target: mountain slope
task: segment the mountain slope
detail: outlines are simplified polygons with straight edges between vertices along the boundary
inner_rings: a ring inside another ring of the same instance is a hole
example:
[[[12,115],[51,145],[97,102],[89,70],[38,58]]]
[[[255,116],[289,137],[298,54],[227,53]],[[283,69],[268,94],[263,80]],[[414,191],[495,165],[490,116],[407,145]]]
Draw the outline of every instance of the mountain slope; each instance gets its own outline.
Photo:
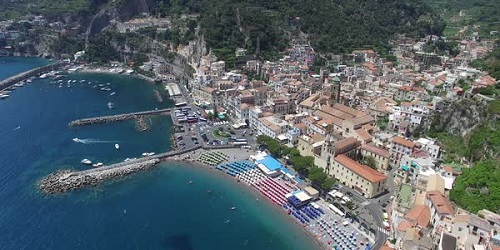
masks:
[[[383,1],[379,0],[280,0],[276,1],[258,0],[193,0],[175,1],[163,0],[159,2],[163,9],[173,12],[195,12],[201,15],[201,25],[205,33],[208,45],[213,48],[228,48],[245,47],[252,52],[279,50],[285,46],[290,35],[299,30],[308,34],[313,46],[320,51],[337,52],[344,52],[354,49],[372,45],[380,46],[386,44],[393,34],[402,33],[415,36],[427,34],[440,34],[444,28],[444,24],[431,12],[430,8],[419,0],[412,1],[402,0]]]

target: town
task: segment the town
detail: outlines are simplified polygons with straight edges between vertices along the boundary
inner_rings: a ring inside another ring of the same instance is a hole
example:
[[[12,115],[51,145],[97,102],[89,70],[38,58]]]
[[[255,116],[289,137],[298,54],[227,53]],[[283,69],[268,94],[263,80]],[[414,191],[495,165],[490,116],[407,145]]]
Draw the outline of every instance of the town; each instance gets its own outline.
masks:
[[[263,173],[273,178],[278,173],[265,164],[283,164],[283,175],[297,176],[307,183],[301,185],[306,193],[287,198],[289,202],[305,197],[322,200],[336,213],[349,220],[351,225],[374,241],[373,249],[468,249],[481,250],[500,249],[500,216],[497,211],[481,210],[476,213],[469,212],[450,200],[450,193],[456,180],[472,163],[470,159],[453,157],[442,147],[443,142],[427,133],[437,116],[444,115],[450,106],[461,100],[467,99],[482,103],[496,102],[493,92],[500,83],[486,72],[472,66],[470,62],[484,57],[499,45],[493,41],[480,39],[478,34],[467,35],[460,32],[459,41],[453,49],[438,50],[436,44],[449,44],[447,37],[429,36],[420,39],[410,38],[402,35],[391,41],[392,58],[383,57],[371,49],[355,50],[350,54],[321,56],[304,38],[296,38],[277,61],[258,60],[242,48],[235,51],[236,61],[231,64],[218,58],[211,50],[197,63],[190,64],[196,70],[191,80],[185,81],[171,72],[171,68],[154,59],[139,67],[146,72],[152,72],[155,78],[164,84],[170,98],[176,101],[176,110],[171,115],[180,132],[174,136],[178,150],[202,146],[228,146],[269,153],[255,156]],[[0,43],[3,53],[11,53],[27,26],[46,25],[44,17],[36,16],[19,30],[7,30],[13,23],[0,23]],[[161,26],[162,22],[142,22],[119,24],[124,33],[151,26]],[[212,154],[212,164],[219,165],[228,158],[222,155]],[[79,52],[69,58],[76,61],[85,52]],[[111,66],[126,67],[120,61]],[[245,180],[240,174],[237,180]],[[190,50],[191,43],[184,50]]]

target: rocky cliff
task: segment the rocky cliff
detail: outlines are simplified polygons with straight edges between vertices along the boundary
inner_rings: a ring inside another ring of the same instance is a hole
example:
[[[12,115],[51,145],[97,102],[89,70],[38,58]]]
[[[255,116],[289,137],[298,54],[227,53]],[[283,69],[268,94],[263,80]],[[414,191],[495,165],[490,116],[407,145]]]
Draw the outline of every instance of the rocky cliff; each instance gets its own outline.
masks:
[[[423,131],[444,132],[459,136],[466,137],[477,126],[483,122],[491,118],[488,114],[489,102],[483,98],[477,97],[467,98],[450,101],[445,103],[445,107],[441,111],[435,112],[422,124]]]

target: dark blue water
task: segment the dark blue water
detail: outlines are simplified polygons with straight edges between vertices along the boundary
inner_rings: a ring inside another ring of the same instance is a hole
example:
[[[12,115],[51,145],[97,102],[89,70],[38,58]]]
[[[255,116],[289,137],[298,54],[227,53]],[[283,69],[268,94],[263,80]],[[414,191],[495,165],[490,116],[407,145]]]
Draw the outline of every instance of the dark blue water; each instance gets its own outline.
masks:
[[[41,58],[33,58],[11,57],[0,57],[0,79],[4,79],[17,74],[34,68],[43,66],[48,64],[49,60]]]
[[[172,123],[169,117],[158,117],[150,120],[151,130],[146,132],[137,132],[133,122],[72,128],[67,126],[68,122],[74,119],[99,115],[168,107],[170,103],[157,103],[153,97],[153,89],[157,87],[137,79],[122,76],[87,74],[78,74],[67,77],[61,88],[48,79],[38,80],[11,93],[11,97],[0,102],[0,222],[0,249],[313,249],[314,245],[290,221],[287,217],[268,204],[256,200],[253,194],[243,189],[233,181],[229,181],[211,170],[174,163],[164,164],[155,170],[138,174],[94,188],[89,188],[58,196],[43,196],[35,189],[37,180],[55,170],[69,167],[77,169],[88,168],[79,163],[84,158],[109,163],[120,161],[128,157],[138,157],[143,152],[162,152],[169,149],[169,131]],[[92,85],[109,83],[116,95],[109,96],[110,91],[101,91]],[[85,79],[86,83],[75,83],[67,87],[67,79]],[[87,140],[88,144],[78,143],[71,140],[76,137]],[[111,101],[117,106],[110,111],[106,104]],[[120,145],[120,151],[113,147],[117,141]],[[228,210],[233,206],[238,207],[236,211]],[[192,185],[187,184],[189,180],[194,180]],[[8,77],[4,72],[0,78]]]

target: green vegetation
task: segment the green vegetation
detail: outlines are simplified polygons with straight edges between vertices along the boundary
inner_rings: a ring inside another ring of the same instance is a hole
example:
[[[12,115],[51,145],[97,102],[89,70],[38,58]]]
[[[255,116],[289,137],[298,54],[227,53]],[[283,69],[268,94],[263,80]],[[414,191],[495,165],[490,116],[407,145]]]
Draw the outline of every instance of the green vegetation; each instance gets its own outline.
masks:
[[[496,0],[449,0],[443,1],[425,0],[434,10],[442,15],[447,22],[447,29],[444,34],[448,36],[455,35],[463,26],[469,26],[478,25],[479,29],[477,30],[482,37],[490,37],[490,31],[500,31],[500,22],[498,22],[498,16],[500,16],[500,1]],[[458,15],[460,11],[463,11],[462,16]],[[475,31],[470,28],[470,32]]]
[[[475,213],[481,209],[488,209],[496,212],[500,212],[500,184],[498,181],[500,178],[500,119],[500,100],[494,100],[485,107],[485,119],[470,132],[469,136],[465,137],[450,134],[444,131],[432,131],[428,135],[436,138],[442,143],[442,148],[445,152],[445,163],[459,162],[464,158],[475,164],[470,168],[461,168],[462,173],[456,180],[453,188],[450,194],[450,199],[465,209]],[[461,107],[462,102],[455,105],[457,109],[468,109],[469,107]]]
[[[331,190],[331,189],[336,182],[334,178],[328,176],[324,171],[324,170],[314,165],[314,157],[308,156],[301,156],[299,150],[295,148],[292,148],[282,145],[276,140],[267,136],[261,135],[257,137],[257,142],[261,145],[265,145],[269,151],[274,157],[278,158],[283,157],[287,157],[287,162],[292,165],[297,172],[303,176],[307,176],[307,178],[311,181],[313,185],[327,191]]]
[[[477,59],[472,62],[471,61],[471,66],[487,72],[494,78],[498,80],[500,79],[500,48],[496,48],[485,57],[487,58],[481,59]],[[500,42],[498,42],[499,44],[500,46]]]
[[[456,41],[445,41],[440,38],[436,41],[429,41],[425,49],[426,52],[432,52],[436,53],[440,55],[446,55],[448,54],[453,57],[457,56],[460,52],[459,43]]]
[[[500,161],[496,160],[485,160],[487,161],[478,162],[473,168],[463,169],[463,173],[455,180],[454,186],[450,193],[450,199],[462,207],[476,214],[480,209],[488,209],[496,213],[500,212],[500,181]]]
[[[61,16],[61,14],[80,13],[85,13],[94,12],[100,5],[108,4],[109,0],[26,0],[22,1],[1,1],[0,16],[0,20],[4,20],[18,18],[24,15],[31,14],[40,14],[45,16],[49,19],[57,18]],[[116,4],[120,3],[122,1],[112,1]]]
[[[157,7],[157,13],[166,12],[170,14],[193,13],[200,13],[200,23],[209,47],[217,49],[228,49],[232,51],[239,47],[245,48],[251,53],[255,53],[262,56],[267,56],[269,52],[282,51],[288,44],[288,40],[291,35],[296,35],[301,31],[308,34],[314,48],[320,51],[341,53],[360,48],[372,48],[376,49],[385,46],[392,35],[404,33],[413,36],[421,36],[427,34],[441,34],[445,26],[438,16],[433,14],[429,7],[418,0],[414,1],[397,0],[393,1],[357,0],[339,0],[291,1],[239,0],[235,1],[227,0],[216,1],[200,0],[170,1],[161,0]]]

